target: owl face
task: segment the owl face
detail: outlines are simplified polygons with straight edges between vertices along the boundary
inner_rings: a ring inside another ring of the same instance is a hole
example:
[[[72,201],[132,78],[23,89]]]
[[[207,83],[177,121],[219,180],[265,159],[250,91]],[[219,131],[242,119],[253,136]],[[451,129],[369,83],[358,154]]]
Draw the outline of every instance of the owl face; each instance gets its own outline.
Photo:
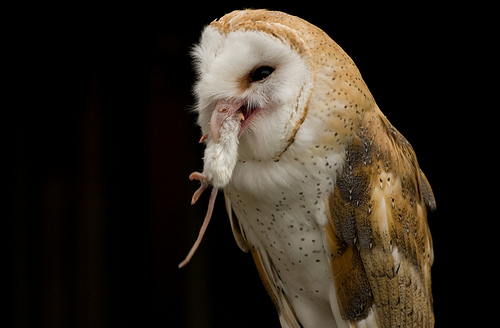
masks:
[[[304,56],[287,44],[269,33],[257,30],[239,29],[232,31],[221,31],[210,24],[204,30],[200,41],[193,51],[197,80],[194,89],[196,100],[195,110],[199,113],[198,123],[201,127],[204,135],[208,134],[208,142],[217,132],[213,125],[214,111],[228,111],[227,116],[238,114],[241,119],[239,134],[238,159],[244,161],[273,159],[284,151],[290,144],[298,125],[303,121],[312,84],[313,77]],[[218,120],[224,122],[224,117]]]

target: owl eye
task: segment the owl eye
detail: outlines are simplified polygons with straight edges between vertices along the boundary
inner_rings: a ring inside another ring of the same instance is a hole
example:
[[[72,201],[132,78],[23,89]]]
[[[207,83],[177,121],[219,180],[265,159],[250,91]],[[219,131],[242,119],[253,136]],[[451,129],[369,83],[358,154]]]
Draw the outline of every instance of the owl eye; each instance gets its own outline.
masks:
[[[251,77],[251,82],[261,81],[262,80],[268,77],[274,70],[275,69],[269,66],[261,66],[259,67],[258,67],[252,72]]]

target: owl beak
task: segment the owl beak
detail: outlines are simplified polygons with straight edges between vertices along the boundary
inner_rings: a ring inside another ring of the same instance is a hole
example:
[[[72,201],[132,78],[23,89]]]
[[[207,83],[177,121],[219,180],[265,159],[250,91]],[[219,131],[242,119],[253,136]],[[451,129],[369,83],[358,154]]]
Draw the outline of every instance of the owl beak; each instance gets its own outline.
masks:
[[[218,144],[220,137],[220,130],[225,120],[229,119],[229,118],[237,120],[240,122],[245,119],[244,115],[241,110],[245,103],[244,101],[232,101],[222,100],[217,102],[211,117],[210,124],[210,130],[213,140]]]

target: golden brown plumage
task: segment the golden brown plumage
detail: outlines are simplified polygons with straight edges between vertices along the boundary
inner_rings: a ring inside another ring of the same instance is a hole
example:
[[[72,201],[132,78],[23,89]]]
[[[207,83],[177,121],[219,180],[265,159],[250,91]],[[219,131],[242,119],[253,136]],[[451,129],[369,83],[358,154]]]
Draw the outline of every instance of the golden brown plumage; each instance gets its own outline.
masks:
[[[356,66],[346,53],[320,29],[299,18],[282,13],[262,10],[234,11],[211,23],[198,50],[197,59],[201,78],[197,85],[199,123],[210,146],[208,122],[212,114],[213,104],[229,103],[233,104],[248,103],[243,107],[244,120],[252,120],[251,127],[239,133],[238,162],[224,191],[231,224],[236,241],[242,250],[251,252],[261,278],[278,311],[282,327],[358,326],[379,327],[432,327],[434,323],[430,271],[433,258],[431,237],[427,223],[427,208],[434,209],[435,203],[431,187],[420,169],[413,148],[380,111]],[[267,80],[255,82],[250,78],[257,65],[233,74],[227,67],[239,70],[245,63],[254,61],[259,65],[271,66],[275,72]],[[289,97],[287,82],[298,90]],[[297,64],[296,70],[285,68],[291,63]],[[288,96],[271,100],[279,92]],[[286,111],[285,120],[276,114]]]
[[[329,217],[332,229],[325,230],[335,246],[334,258],[351,257],[352,252],[362,259],[362,269],[357,269],[355,278],[362,281],[369,281],[370,289],[341,291],[345,285],[337,284],[339,304],[348,303],[357,298],[363,301],[362,313],[368,311],[372,301],[376,306],[379,320],[382,327],[412,326],[415,322],[418,327],[433,326],[432,298],[430,282],[430,269],[433,259],[431,238],[427,223],[426,202],[434,210],[435,204],[431,189],[425,177],[419,168],[414,151],[409,143],[387,120],[376,106],[372,112],[366,113],[358,133],[347,149],[345,166],[328,201]],[[332,269],[337,265],[337,270],[349,273],[357,266],[346,261],[332,260]],[[356,314],[345,311],[344,315],[345,319],[356,319]]]

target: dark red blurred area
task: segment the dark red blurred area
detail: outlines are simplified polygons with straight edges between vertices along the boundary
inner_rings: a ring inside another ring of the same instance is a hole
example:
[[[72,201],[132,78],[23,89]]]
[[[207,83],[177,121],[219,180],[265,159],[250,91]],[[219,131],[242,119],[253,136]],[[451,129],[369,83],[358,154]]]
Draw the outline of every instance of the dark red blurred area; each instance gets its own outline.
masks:
[[[181,271],[177,268],[194,242],[205,213],[208,198],[205,194],[195,206],[190,205],[191,195],[199,185],[188,180],[189,173],[202,169],[203,146],[198,144],[200,134],[194,113],[190,112],[193,101],[191,87],[195,77],[190,63],[189,48],[198,40],[202,27],[227,12],[245,7],[264,7],[285,11],[302,17],[325,30],[354,59],[381,109],[413,146],[436,195],[438,211],[429,218],[435,246],[435,264],[432,271],[437,327],[445,326],[451,312],[447,304],[452,288],[448,280],[457,258],[448,240],[456,228],[448,223],[454,203],[449,193],[454,178],[445,161],[454,156],[446,129],[449,118],[441,115],[451,107],[447,99],[454,76],[449,59],[455,48],[452,21],[442,26],[443,14],[428,6],[401,8],[361,8],[355,5],[324,11],[291,4],[269,6],[256,3],[243,3],[235,7],[205,3],[160,7],[72,8],[50,13],[33,20],[21,42],[26,56],[18,76],[23,86],[12,129],[11,156],[13,189],[9,196],[8,271],[13,280],[8,289],[12,299],[9,311],[13,327],[212,327],[279,327],[278,318],[253,266],[251,256],[240,251],[233,239],[221,195],[205,238],[191,263]]]

